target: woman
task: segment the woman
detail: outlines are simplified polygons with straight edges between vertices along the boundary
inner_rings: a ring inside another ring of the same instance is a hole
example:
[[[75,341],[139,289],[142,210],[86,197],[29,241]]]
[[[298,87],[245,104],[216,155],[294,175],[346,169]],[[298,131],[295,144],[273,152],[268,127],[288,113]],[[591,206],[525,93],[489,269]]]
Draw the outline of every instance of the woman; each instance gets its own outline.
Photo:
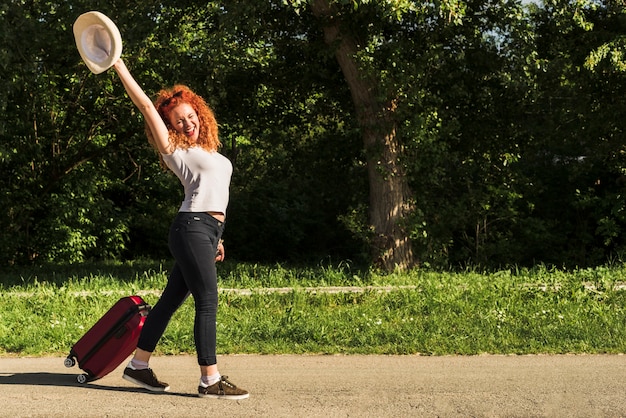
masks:
[[[144,116],[148,140],[158,150],[161,161],[176,174],[184,187],[184,200],[171,226],[169,234],[169,247],[176,261],[161,297],[149,314],[143,327],[135,354],[124,371],[123,378],[152,391],[169,391],[169,385],[158,380],[149,366],[149,359],[172,316],[190,293],[193,297],[195,304],[194,337],[201,374],[198,390],[200,397],[232,399],[244,399],[249,396],[248,392],[236,386],[219,374],[216,357],[216,316],[218,304],[216,262],[224,259],[224,248],[221,241],[229,195],[229,186],[233,167],[229,160],[216,151],[220,145],[217,124],[213,113],[203,99],[184,86],[175,86],[171,91],[161,90],[154,105],[135,80],[120,58],[113,66],[131,99]]]

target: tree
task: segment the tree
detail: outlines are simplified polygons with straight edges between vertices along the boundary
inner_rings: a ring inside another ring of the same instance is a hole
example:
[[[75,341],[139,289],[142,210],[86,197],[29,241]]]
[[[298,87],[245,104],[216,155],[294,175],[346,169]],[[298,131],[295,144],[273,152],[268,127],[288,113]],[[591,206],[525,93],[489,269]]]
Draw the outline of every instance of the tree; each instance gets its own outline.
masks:
[[[396,122],[394,118],[394,97],[386,97],[379,92],[380,88],[378,81],[359,66],[357,60],[359,42],[342,21],[336,4],[330,4],[328,0],[316,0],[311,3],[313,14],[322,21],[325,42],[335,49],[335,55],[349,86],[359,125],[361,127],[364,146],[366,151],[370,194],[369,203],[369,218],[373,229],[372,252],[374,260],[379,259],[383,268],[390,270],[397,268],[405,269],[414,266],[416,262],[405,223],[407,217],[411,210],[411,195],[404,170],[399,161],[400,145],[396,136]]]
[[[594,265],[610,257],[621,257],[624,251],[624,237],[625,219],[622,214],[624,205],[624,139],[626,103],[624,99],[626,84],[622,66],[623,52],[624,9],[615,2],[582,0],[569,1],[553,0],[544,2],[544,6],[532,15],[536,26],[537,49],[540,65],[536,74],[537,95],[535,113],[543,115],[542,123],[534,126],[537,138],[542,139],[531,144],[535,154],[535,162],[543,160],[544,174],[542,183],[550,199],[542,199],[543,219],[553,219],[554,227],[550,234],[561,238],[555,259],[567,260],[570,265]]]
[[[187,84],[207,99],[217,113],[224,152],[235,164],[226,235],[230,257],[254,261],[315,261],[340,258],[367,262],[389,270],[423,264],[442,266],[469,264],[496,266],[542,261],[560,264],[593,264],[626,249],[623,180],[626,151],[623,142],[625,111],[623,11],[617,2],[585,0],[552,0],[525,6],[518,0],[446,0],[430,2],[354,0],[186,1],[168,5],[152,0],[141,0],[133,5],[114,0],[101,9],[119,25],[124,43],[124,59],[149,95],[176,83]],[[71,25],[78,15],[91,7],[84,1],[9,0],[0,7],[0,169],[0,203],[8,216],[1,218],[0,257],[3,264],[45,260],[72,262],[95,258],[167,257],[166,233],[182,194],[177,178],[159,169],[156,156],[145,140],[142,120],[111,71],[94,77],[81,62],[72,40]]]

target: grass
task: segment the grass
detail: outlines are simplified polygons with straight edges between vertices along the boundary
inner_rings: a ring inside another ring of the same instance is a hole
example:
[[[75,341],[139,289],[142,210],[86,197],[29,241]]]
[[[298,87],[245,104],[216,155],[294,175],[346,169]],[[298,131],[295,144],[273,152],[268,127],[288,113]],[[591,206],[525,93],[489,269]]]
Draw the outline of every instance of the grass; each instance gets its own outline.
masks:
[[[250,289],[248,295],[227,291],[221,292],[218,316],[218,353],[304,353],[466,355],[485,353],[505,354],[568,353],[626,353],[626,292],[619,285],[626,281],[626,268],[619,267],[564,271],[540,267],[525,270],[485,273],[470,271],[459,273],[415,270],[408,273],[382,274],[354,270],[349,265],[313,267],[309,268],[223,263],[220,268],[220,289]],[[153,305],[167,279],[168,263],[138,261],[131,263],[104,263],[76,266],[43,266],[11,269],[0,274],[0,356],[67,355],[71,346],[121,296],[139,293]],[[174,316],[157,348],[157,354],[193,353],[193,301],[189,298]],[[357,292],[327,293],[322,290],[331,286],[370,286]],[[268,293],[267,288],[293,288],[287,292]]]

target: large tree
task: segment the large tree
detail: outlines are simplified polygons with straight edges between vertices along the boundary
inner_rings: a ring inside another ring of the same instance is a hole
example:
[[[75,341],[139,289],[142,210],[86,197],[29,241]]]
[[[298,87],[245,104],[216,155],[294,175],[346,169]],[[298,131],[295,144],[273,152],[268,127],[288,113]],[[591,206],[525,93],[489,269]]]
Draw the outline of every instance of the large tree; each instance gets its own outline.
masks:
[[[344,21],[337,4],[324,0],[315,0],[310,3],[313,14],[320,20],[324,33],[324,40],[333,50],[350,90],[367,158],[367,167],[369,183],[369,220],[372,230],[371,248],[373,259],[378,261],[383,268],[390,270],[397,268],[405,269],[414,266],[416,262],[406,225],[408,216],[411,210],[411,196],[405,171],[400,162],[401,147],[396,134],[398,124],[394,115],[396,94],[382,90],[379,79],[359,62],[357,57],[361,49],[370,44],[371,40],[359,39],[359,35],[350,30],[350,22]]]

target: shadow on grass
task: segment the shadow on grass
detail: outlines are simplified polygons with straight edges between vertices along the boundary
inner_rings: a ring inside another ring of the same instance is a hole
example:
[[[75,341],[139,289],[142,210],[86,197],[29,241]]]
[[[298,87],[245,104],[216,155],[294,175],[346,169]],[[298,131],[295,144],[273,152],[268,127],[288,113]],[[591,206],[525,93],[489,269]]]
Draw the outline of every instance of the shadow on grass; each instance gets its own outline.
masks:
[[[58,285],[62,285],[69,280],[78,280],[96,277],[111,277],[122,283],[131,283],[146,275],[167,274],[173,262],[169,260],[134,260],[124,262],[108,261],[90,262],[74,264],[52,263],[44,263],[28,266],[4,266],[0,267],[2,278],[0,289],[4,288],[8,289],[12,286],[26,286],[38,283],[46,283]]]
[[[139,388],[116,386],[107,386],[98,384],[97,380],[82,384],[77,381],[77,374],[72,374],[54,373],[44,372],[12,373],[0,372],[0,386],[6,385],[42,386],[73,387],[94,390],[100,390],[118,392],[141,393],[151,395],[169,395],[185,397],[197,397],[197,395],[188,393],[166,392],[152,392]]]

